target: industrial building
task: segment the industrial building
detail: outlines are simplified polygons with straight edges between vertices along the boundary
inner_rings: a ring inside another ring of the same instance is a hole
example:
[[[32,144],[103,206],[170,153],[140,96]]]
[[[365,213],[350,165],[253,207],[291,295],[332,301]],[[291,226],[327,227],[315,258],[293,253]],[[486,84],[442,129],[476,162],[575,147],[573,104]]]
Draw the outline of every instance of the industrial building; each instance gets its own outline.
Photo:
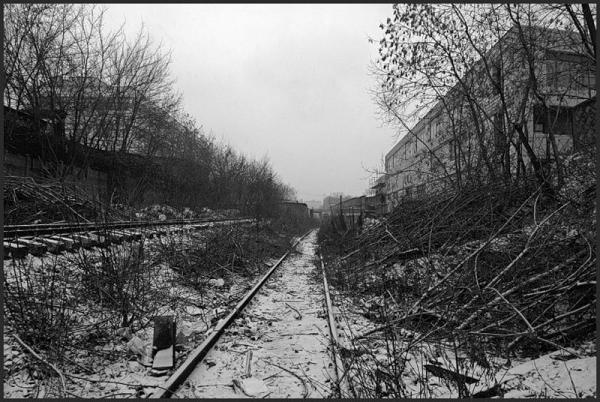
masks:
[[[595,97],[595,73],[593,64],[577,46],[577,40],[571,34],[561,31],[531,28],[530,35],[538,37],[534,47],[528,48],[521,43],[518,29],[512,28],[415,124],[385,156],[385,172],[377,186],[377,192],[385,194],[388,211],[406,198],[419,197],[434,189],[457,187],[457,184],[477,181],[491,173],[522,176],[531,174],[532,168],[526,147],[531,149],[540,163],[551,163],[556,153],[564,154],[573,150],[583,149],[593,143],[593,132]],[[531,67],[534,72],[536,91],[531,90]],[[526,123],[516,128],[518,122]],[[474,114],[474,107],[479,108]]]

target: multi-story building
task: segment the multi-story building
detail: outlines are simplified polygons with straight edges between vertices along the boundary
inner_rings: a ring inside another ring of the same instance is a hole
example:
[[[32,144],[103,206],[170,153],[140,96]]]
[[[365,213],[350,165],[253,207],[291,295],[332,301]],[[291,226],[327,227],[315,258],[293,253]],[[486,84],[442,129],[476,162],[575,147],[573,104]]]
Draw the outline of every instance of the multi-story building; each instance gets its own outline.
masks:
[[[486,174],[527,174],[531,169],[531,158],[526,149],[528,144],[539,162],[551,162],[556,155],[584,145],[591,140],[580,135],[587,130],[577,128],[576,115],[583,105],[595,99],[595,67],[577,43],[577,38],[567,32],[534,28],[522,31],[512,28],[415,124],[385,156],[385,192],[389,209],[398,204],[402,198],[423,195],[431,189],[468,181]]]
[[[61,132],[56,134],[70,140],[91,147],[109,151],[127,150],[134,153],[142,153],[143,144],[136,140],[135,135],[123,134],[131,126],[133,109],[139,114],[150,109],[154,106],[141,101],[142,97],[135,88],[108,84],[99,78],[92,76],[74,76],[72,77],[54,77],[52,81],[52,90],[47,90],[45,94],[40,96],[40,112],[42,116],[50,118],[61,124]]]

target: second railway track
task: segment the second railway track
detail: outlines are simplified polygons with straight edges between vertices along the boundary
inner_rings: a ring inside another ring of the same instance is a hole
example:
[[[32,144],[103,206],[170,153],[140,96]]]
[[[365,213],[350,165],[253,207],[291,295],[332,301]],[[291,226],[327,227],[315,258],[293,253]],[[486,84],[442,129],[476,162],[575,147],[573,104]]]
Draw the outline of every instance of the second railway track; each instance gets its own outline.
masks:
[[[315,253],[316,231],[312,230],[299,238],[286,254],[282,256],[241,300],[229,315],[220,321],[201,345],[192,351],[183,363],[151,397],[164,398],[174,395],[186,398],[238,398],[245,395],[249,397],[295,398],[340,396],[338,378],[341,368],[336,366],[335,351],[335,324],[327,291],[327,283]]]
[[[220,218],[218,219],[175,220],[159,221],[132,221],[85,223],[69,223],[26,225],[16,225],[4,226],[4,237],[3,244],[4,258],[22,258],[29,254],[41,256],[47,253],[57,254],[62,252],[80,248],[100,247],[131,240],[139,240],[142,236],[149,237],[159,236],[168,233],[174,233],[202,229],[216,225],[224,225],[254,223],[254,219],[242,218]]]

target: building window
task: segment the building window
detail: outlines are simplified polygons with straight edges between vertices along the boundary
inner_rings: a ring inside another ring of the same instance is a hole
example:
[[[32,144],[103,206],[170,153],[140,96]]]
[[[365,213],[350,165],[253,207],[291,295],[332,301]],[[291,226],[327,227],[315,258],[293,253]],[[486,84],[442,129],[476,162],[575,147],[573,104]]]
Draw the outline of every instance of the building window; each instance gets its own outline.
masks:
[[[534,132],[539,133],[543,133],[544,131],[544,124],[545,123],[536,121],[535,123],[534,121]]]
[[[573,135],[573,114],[571,108],[563,107],[558,108],[556,107],[546,108],[542,105],[535,105],[533,112],[534,132],[543,133],[548,134],[551,130],[554,135]]]
[[[583,55],[572,53],[556,51],[548,51],[548,58],[545,63],[546,71],[546,84],[553,89],[571,89],[578,90],[586,88],[595,88],[595,72],[588,59]]]
[[[570,63],[563,62],[555,60],[550,60],[546,62],[546,81],[548,86],[555,89],[561,88],[565,88],[569,86],[570,82],[569,76],[575,66]]]

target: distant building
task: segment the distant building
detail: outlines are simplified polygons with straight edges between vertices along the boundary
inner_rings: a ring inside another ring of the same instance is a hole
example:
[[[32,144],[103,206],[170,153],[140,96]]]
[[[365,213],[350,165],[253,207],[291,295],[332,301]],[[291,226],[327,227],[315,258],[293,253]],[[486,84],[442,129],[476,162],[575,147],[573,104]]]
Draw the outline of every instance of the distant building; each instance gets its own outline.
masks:
[[[374,183],[371,187],[372,192],[372,196],[367,198],[367,206],[371,214],[375,215],[379,215],[387,212],[386,191],[387,180],[385,173],[376,179]]]
[[[322,220],[323,216],[323,211],[320,209],[315,209],[311,208],[309,211],[310,216],[311,218],[319,220],[319,221]]]
[[[331,195],[324,198],[322,207],[323,215],[326,216],[330,215],[333,207],[334,206],[340,203],[340,196],[342,200],[346,200],[353,197],[347,196],[342,195],[344,194],[339,193],[335,193]]]
[[[295,201],[284,201],[280,202],[280,206],[283,212],[288,215],[299,218],[303,218],[310,217],[310,213],[307,204]]]

